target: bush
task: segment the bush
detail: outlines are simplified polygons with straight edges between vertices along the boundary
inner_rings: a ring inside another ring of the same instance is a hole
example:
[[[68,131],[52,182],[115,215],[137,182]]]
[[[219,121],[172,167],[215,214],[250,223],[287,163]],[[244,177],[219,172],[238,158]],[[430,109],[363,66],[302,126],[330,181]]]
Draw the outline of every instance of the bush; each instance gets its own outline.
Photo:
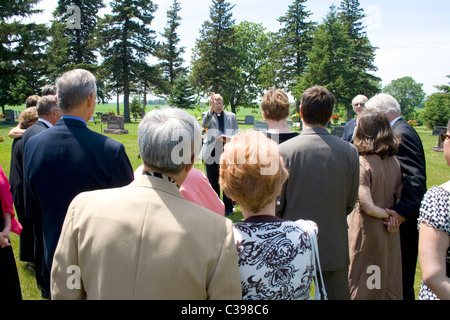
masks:
[[[421,117],[424,123],[427,127],[431,129],[436,126],[446,126],[449,118],[450,118],[450,94],[442,93],[434,93],[428,97],[425,103],[425,110],[421,112]]]

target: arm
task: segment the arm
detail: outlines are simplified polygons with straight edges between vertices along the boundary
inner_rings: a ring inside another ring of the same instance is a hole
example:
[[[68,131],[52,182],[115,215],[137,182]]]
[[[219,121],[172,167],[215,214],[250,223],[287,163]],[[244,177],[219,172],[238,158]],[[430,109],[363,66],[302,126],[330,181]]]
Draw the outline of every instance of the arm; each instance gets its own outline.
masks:
[[[419,238],[419,260],[424,284],[428,286],[436,295],[441,300],[450,300],[450,279],[446,275],[446,260],[447,250],[450,244],[449,237],[444,231],[440,231],[433,227],[431,227],[422,222],[420,225]]]
[[[347,200],[346,211],[347,215],[351,213],[353,211],[358,195],[359,188],[360,182],[360,172],[359,157],[357,149],[354,146],[352,149],[354,153],[354,159],[355,157],[353,168],[354,166],[352,177],[352,183],[351,188],[348,199]]]
[[[208,282],[207,295],[208,293],[208,300],[242,300],[242,294],[240,280],[240,275],[238,267],[238,260],[232,227],[232,221],[227,219],[225,222],[224,239],[220,255],[211,277]]]
[[[396,158],[400,161],[404,185],[401,195],[401,199],[394,209],[397,213],[404,217],[406,220],[417,216],[420,208],[420,203],[426,191],[426,166],[424,153],[422,144],[414,129],[407,126],[400,126],[393,130],[403,138]]]
[[[386,210],[379,207],[374,204],[373,201],[370,191],[369,187],[365,185],[360,185],[358,194],[360,202],[360,204],[364,212],[370,216],[381,219],[389,218],[389,214],[386,211]]]
[[[12,129],[11,129],[8,135],[10,138],[14,139],[22,137],[26,130],[24,129],[20,129],[19,125]]]
[[[75,210],[76,197],[69,207],[63,226],[54,257],[51,272],[51,284],[52,300],[78,300],[85,299],[86,295],[81,278],[81,274],[78,274],[75,268],[79,266],[77,242],[73,230]]]

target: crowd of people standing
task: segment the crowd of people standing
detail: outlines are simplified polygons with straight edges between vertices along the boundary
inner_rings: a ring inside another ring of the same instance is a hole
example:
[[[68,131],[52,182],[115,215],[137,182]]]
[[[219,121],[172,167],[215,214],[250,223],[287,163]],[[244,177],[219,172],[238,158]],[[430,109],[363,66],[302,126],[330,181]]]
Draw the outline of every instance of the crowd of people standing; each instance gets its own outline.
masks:
[[[303,126],[301,134],[288,129],[289,101],[283,90],[268,90],[261,101],[261,114],[270,126],[267,132],[246,131],[240,133],[235,115],[223,110],[223,98],[214,92],[210,98],[210,109],[202,114],[202,126],[208,130],[203,142],[199,122],[185,111],[169,108],[152,110],[139,124],[138,145],[143,165],[133,172],[123,144],[88,129],[87,123],[94,113],[96,102],[96,79],[89,71],[79,69],[63,73],[52,90],[36,100],[36,107],[29,105],[10,134],[14,139],[11,161],[10,185],[5,175],[0,176],[2,201],[0,262],[10,273],[0,274],[0,288],[6,288],[3,297],[20,299],[20,285],[9,239],[16,212],[20,225],[20,259],[36,270],[36,280],[44,299],[257,299],[309,299],[311,286],[317,267],[313,240],[318,237],[318,260],[327,298],[334,300],[360,299],[364,300],[415,299],[414,282],[418,253],[424,278],[420,295],[424,299],[450,299],[450,281],[447,274],[450,227],[449,184],[427,190],[424,149],[418,133],[401,118],[401,107],[391,95],[381,94],[369,98],[359,94],[352,102],[356,118],[347,124],[343,140],[331,135],[326,128],[336,103],[334,96],[324,87],[317,86],[306,89],[302,96],[300,110]],[[233,214],[235,203],[240,206],[244,220],[233,224],[227,217]],[[444,143],[446,161],[450,163],[450,120]],[[199,156],[206,163],[206,176],[193,166]],[[313,227],[308,230],[302,222],[306,222]]]

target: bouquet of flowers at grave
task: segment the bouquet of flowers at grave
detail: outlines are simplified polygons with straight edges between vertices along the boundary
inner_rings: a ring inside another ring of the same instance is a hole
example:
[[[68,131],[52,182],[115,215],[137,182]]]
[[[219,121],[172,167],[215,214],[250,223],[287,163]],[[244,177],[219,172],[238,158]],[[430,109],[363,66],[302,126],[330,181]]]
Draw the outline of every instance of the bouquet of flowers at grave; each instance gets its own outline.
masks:
[[[334,115],[333,114],[332,119],[335,124],[339,121],[340,117],[339,115]]]
[[[408,124],[409,124],[414,127],[418,126],[418,122],[416,120],[412,119],[411,118],[408,122]]]

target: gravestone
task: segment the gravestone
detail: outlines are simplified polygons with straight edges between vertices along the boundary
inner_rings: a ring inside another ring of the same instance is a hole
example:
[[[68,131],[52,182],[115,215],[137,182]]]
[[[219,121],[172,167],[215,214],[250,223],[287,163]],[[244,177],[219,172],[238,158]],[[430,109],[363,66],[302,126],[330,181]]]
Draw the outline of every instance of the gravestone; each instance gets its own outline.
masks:
[[[336,126],[331,128],[331,134],[339,138],[342,138],[343,136],[345,127],[343,126]]]
[[[259,131],[267,131],[269,128],[268,123],[264,121],[256,121],[254,124],[254,130]]]
[[[110,116],[108,119],[107,125],[107,129],[103,130],[105,134],[128,134],[128,130],[124,130],[124,117],[120,116]]]
[[[255,117],[252,115],[246,115],[245,118],[245,123],[243,124],[248,125],[254,125],[255,121]]]
[[[106,124],[108,123],[109,115],[107,114],[101,114],[101,124]]]
[[[5,119],[5,124],[15,124],[16,121],[14,120],[16,119],[15,115],[15,111],[10,109],[6,110],[4,115]]]
[[[288,127],[292,127],[293,126],[293,122],[291,120],[287,120],[287,122],[286,122]]]
[[[447,127],[443,126],[435,126],[433,129],[433,131],[432,136],[436,136],[440,135],[443,131],[447,131]]]

